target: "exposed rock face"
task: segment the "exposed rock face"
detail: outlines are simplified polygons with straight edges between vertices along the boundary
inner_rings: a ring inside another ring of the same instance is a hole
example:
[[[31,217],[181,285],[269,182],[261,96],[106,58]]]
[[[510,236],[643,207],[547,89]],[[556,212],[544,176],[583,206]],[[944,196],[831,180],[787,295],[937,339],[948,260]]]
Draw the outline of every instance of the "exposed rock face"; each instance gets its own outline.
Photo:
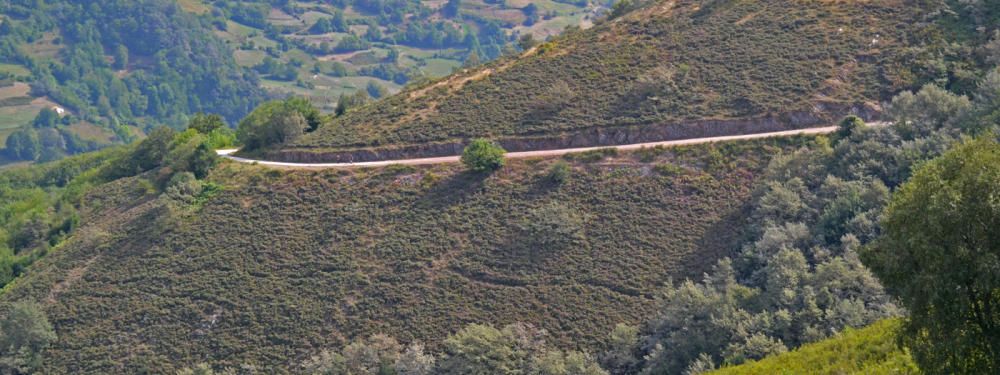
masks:
[[[708,137],[749,134],[790,130],[834,124],[842,117],[849,114],[857,115],[867,121],[875,121],[881,119],[881,107],[870,103],[858,103],[850,105],[831,103],[819,105],[807,112],[794,112],[743,119],[703,120],[679,123],[639,126],[595,128],[573,133],[533,137],[515,137],[495,140],[508,151],[514,152],[570,148],[607,146]],[[460,154],[469,140],[379,148],[349,149],[338,150],[297,148],[267,152],[263,157],[268,160],[305,163],[338,163],[449,156]]]

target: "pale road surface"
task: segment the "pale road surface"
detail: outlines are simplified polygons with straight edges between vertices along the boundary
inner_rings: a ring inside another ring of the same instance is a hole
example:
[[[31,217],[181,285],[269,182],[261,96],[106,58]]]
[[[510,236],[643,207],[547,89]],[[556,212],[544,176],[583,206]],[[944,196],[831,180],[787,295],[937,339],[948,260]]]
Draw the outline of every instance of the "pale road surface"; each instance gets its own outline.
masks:
[[[508,159],[560,156],[566,154],[577,153],[601,149],[615,149],[623,151],[634,150],[659,146],[665,147],[708,143],[737,140],[744,140],[786,136],[825,134],[834,132],[838,129],[837,126],[811,128],[774,132],[677,140],[622,145],[546,150],[518,152],[511,152],[504,155]],[[460,161],[460,156],[388,160],[350,163],[297,163],[256,160],[239,157],[232,155],[239,149],[223,149],[217,151],[218,155],[237,162],[283,168],[302,169],[350,168],[373,167],[393,165],[419,165],[453,163]],[[882,126],[884,123],[870,123],[869,126]]]

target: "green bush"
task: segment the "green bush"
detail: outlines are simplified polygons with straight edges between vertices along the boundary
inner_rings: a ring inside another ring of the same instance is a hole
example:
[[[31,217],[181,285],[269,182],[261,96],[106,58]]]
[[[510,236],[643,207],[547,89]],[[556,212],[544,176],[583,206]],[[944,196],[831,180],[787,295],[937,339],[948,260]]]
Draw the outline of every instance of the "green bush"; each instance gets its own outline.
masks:
[[[322,120],[318,110],[309,102],[302,98],[292,98],[282,101],[274,101],[263,104],[255,110],[238,124],[236,135],[238,141],[243,144],[244,150],[251,151],[285,143],[294,139],[306,132],[319,127]]]
[[[7,374],[33,373],[42,363],[42,352],[57,338],[52,325],[39,304],[32,302],[15,302],[6,315],[0,322],[0,372]]]
[[[464,165],[471,170],[477,172],[490,172],[498,169],[504,166],[504,156],[506,152],[502,147],[486,139],[476,139],[464,149],[461,160]]]
[[[555,163],[550,167],[546,177],[548,181],[554,184],[562,184],[570,177],[571,169],[567,163],[562,161],[560,161]]]

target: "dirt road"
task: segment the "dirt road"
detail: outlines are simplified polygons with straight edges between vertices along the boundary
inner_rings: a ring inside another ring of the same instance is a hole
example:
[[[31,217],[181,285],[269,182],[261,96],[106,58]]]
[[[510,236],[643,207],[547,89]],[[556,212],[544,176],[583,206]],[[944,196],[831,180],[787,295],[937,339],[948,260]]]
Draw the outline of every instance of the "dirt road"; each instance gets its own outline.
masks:
[[[708,143],[737,140],[743,140],[796,135],[827,134],[835,131],[839,128],[835,126],[812,128],[775,132],[678,140],[622,145],[548,150],[517,152],[506,153],[506,158],[511,159],[559,156],[572,153],[577,153],[600,149],[612,148],[623,151],[634,150],[659,146],[667,147]],[[351,163],[297,163],[256,160],[233,156],[237,149],[216,150],[220,156],[237,162],[283,168],[304,169],[347,168],[376,167],[394,165],[420,165],[460,162],[460,156],[454,156],[376,161]]]

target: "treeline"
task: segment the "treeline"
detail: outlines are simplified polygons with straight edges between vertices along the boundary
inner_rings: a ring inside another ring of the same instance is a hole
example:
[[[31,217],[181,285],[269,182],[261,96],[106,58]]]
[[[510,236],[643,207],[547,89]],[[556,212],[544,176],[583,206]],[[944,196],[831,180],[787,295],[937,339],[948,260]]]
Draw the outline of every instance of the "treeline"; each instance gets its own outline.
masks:
[[[61,116],[54,110],[44,107],[31,123],[10,134],[5,141],[5,147],[1,152],[10,160],[47,162],[57,160],[69,155],[93,151],[97,150],[107,145],[107,142],[100,142],[93,140],[85,140],[65,127],[77,121],[73,115]],[[126,142],[132,140],[131,135],[126,133],[120,138]]]
[[[79,208],[83,198],[95,187],[118,179],[142,175],[155,192],[187,191],[191,197],[197,197],[202,187],[200,181],[218,161],[214,149],[232,145],[236,138],[219,115],[194,115],[187,131],[177,132],[168,127],[157,128],[143,141],[68,158],[27,168],[18,168],[0,173],[0,269],[0,287],[6,285],[23,273],[29,265],[56,247],[76,229],[80,221]]]
[[[106,123],[113,127],[122,122],[151,125],[161,123],[183,126],[188,115],[209,109],[233,122],[242,117],[261,101],[263,94],[253,73],[237,66],[226,46],[210,32],[212,26],[208,22],[181,11],[176,3],[152,0],[88,2],[11,0],[4,3],[3,12],[15,19],[3,22],[0,31],[0,60],[27,66],[33,74],[32,90],[37,95],[45,95],[70,108],[82,118],[95,123]],[[57,33],[54,43],[63,46],[57,59],[44,59],[31,56],[18,47],[41,40],[47,33]]]

